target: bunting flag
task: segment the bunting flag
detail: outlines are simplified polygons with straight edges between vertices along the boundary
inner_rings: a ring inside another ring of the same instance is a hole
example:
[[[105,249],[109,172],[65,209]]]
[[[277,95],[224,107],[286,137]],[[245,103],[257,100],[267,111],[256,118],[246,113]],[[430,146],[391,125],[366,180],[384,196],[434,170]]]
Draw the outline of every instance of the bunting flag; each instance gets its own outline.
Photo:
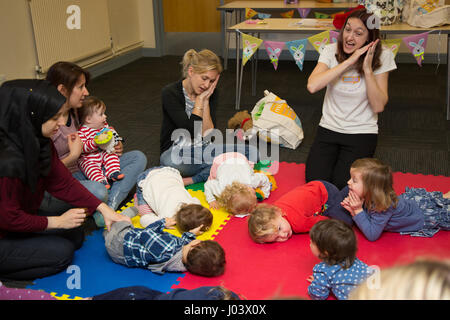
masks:
[[[298,8],[298,11],[301,18],[306,18],[308,15],[311,9],[309,8]]]
[[[318,12],[314,12],[315,18],[318,19],[329,19],[330,17],[330,15]]]
[[[259,13],[257,14],[259,19],[267,19],[271,17],[271,14],[263,13]]]
[[[328,42],[329,44],[330,32],[329,30],[322,32],[313,36],[309,37],[308,40],[319,53],[320,54],[323,50],[326,44],[327,46]]]
[[[256,12],[256,11],[250,8],[246,8],[245,11],[245,17],[246,19],[250,19],[259,13]]]
[[[246,34],[242,32],[242,36],[243,52],[242,65],[244,66],[248,60],[252,57],[259,47],[263,42],[263,40]]]
[[[340,32],[333,30],[327,30],[307,38],[285,42],[267,41],[251,36],[241,32],[243,48],[242,57],[242,68],[264,42],[266,51],[276,71],[278,66],[279,59],[285,44],[300,70],[303,70],[303,65],[306,52],[306,48],[308,41],[320,55],[327,44],[336,42]],[[381,41],[383,47],[392,51],[395,57],[399,50],[402,40],[406,45],[416,60],[420,67],[424,59],[424,55],[428,37],[428,34],[433,31],[428,31],[423,33],[402,38],[403,39],[387,39]]]
[[[415,58],[420,67],[421,65],[422,67],[422,62],[424,59],[424,55],[427,42],[428,34],[430,31],[419,34],[409,36],[403,38],[403,41],[407,46]]]
[[[285,44],[285,42],[268,41],[264,41],[264,45],[271,62],[273,65],[275,70],[277,70],[279,57],[282,51]]]
[[[307,39],[301,39],[299,40],[290,41],[286,42],[286,46],[289,50],[293,57],[297,65],[302,72],[304,59],[305,58],[307,42],[308,42]]]
[[[385,40],[381,40],[382,46],[392,51],[394,55],[394,59],[398,52],[401,44],[402,39],[387,39]]]
[[[284,18],[292,18],[294,13],[294,10],[292,10],[282,13],[279,14]]]
[[[337,42],[338,36],[339,36],[339,32],[332,30],[328,31],[330,32],[330,43],[334,43]]]

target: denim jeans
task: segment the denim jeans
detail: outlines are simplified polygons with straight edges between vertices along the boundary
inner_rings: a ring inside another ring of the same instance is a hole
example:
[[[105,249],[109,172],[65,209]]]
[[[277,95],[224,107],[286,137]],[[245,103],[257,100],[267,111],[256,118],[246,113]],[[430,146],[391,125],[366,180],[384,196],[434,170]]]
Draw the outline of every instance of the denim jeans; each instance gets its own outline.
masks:
[[[251,161],[255,163],[259,162],[259,154],[258,149],[254,146],[246,144],[216,144],[213,143],[200,146],[191,146],[185,147],[173,146],[161,154],[160,163],[163,166],[168,166],[177,169],[183,177],[192,177],[194,183],[204,182],[208,179],[214,157],[226,152],[238,152],[243,154]]]
[[[102,201],[115,210],[117,210],[122,201],[126,199],[130,191],[135,185],[138,176],[145,168],[147,164],[146,156],[140,151],[135,150],[125,153],[120,157],[121,171],[126,176],[122,179],[113,183],[109,192],[102,183],[90,180],[80,171],[73,173],[73,176],[95,196]],[[61,214],[74,206],[57,199],[46,192],[40,208],[42,211]],[[102,215],[98,211],[94,215],[97,226],[101,227],[104,226],[104,220]]]
[[[141,187],[139,187],[139,182],[145,179],[149,173],[151,171],[156,169],[163,168],[163,166],[157,166],[155,167],[149,168],[140,174],[139,175],[137,179],[136,186],[136,198],[138,202],[138,203],[134,205],[148,205],[146,201],[144,200],[143,191]]]
[[[350,226],[354,225],[353,224],[353,220],[351,215],[343,206],[342,208],[341,202],[348,196],[349,190],[347,186],[340,190],[333,184],[323,180],[317,180],[324,184],[328,194],[328,198],[326,204],[327,208],[323,214],[331,218],[343,221],[345,223]]]

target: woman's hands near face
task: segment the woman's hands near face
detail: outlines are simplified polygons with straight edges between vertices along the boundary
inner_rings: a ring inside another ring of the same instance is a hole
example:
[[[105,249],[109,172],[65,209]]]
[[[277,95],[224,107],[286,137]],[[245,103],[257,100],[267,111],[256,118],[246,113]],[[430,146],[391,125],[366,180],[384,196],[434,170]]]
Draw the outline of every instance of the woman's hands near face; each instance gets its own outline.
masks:
[[[201,93],[198,97],[202,100],[209,100],[210,97],[213,93],[218,83],[220,76],[220,74],[218,74],[215,80],[210,86],[208,89]]]
[[[356,63],[360,57],[362,55],[367,52],[369,53],[365,56],[364,65],[365,66],[370,62],[370,69],[371,67],[373,58],[373,54],[376,46],[380,39],[376,39],[378,40],[373,41],[366,45],[354,51],[352,55],[347,59],[348,62],[352,64],[352,65]],[[369,62],[368,57],[368,56],[372,56],[369,58],[370,60]]]
[[[373,71],[372,68],[373,57],[375,52],[376,47],[379,41],[379,39],[378,39],[375,41],[370,43],[363,63],[363,70],[365,74],[371,73]]]

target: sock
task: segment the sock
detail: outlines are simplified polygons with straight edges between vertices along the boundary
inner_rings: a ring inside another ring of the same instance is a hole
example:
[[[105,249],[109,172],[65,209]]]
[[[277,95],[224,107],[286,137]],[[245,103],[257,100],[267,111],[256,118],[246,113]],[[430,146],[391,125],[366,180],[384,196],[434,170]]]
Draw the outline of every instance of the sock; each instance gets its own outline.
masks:
[[[110,180],[115,181],[122,180],[125,176],[124,174],[119,171],[115,171],[117,172],[113,172],[109,177]]]
[[[136,194],[134,196],[134,205],[138,210],[140,216],[142,216],[148,214],[154,214],[154,212],[148,204],[145,204],[139,205]]]

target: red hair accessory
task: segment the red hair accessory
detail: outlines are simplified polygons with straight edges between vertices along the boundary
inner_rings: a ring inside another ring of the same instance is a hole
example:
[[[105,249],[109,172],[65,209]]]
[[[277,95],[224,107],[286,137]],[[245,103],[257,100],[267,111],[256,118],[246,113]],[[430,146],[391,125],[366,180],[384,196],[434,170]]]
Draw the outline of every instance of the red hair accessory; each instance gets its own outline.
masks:
[[[333,20],[333,25],[339,30],[343,27],[345,22],[350,14],[355,11],[366,7],[362,6],[364,5],[358,5],[358,6],[351,10],[345,13],[340,14],[336,14]]]

